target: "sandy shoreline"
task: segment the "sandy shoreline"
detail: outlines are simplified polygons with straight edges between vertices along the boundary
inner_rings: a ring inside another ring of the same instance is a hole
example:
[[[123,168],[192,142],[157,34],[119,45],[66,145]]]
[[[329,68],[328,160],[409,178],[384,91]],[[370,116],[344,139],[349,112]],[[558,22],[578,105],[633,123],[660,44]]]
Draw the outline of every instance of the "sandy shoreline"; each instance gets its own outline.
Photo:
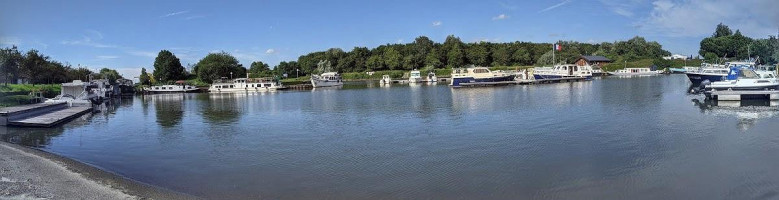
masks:
[[[0,180],[0,199],[199,199],[196,197],[179,193],[141,183],[104,171],[92,166],[67,158],[43,151],[5,142],[0,142]]]

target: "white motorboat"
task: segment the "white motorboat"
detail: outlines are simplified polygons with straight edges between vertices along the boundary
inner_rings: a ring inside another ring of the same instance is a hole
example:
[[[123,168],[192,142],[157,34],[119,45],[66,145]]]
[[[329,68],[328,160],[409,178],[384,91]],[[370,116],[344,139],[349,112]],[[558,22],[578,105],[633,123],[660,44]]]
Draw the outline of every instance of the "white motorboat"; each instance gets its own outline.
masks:
[[[188,85],[186,85],[184,81],[177,81],[175,85],[167,85],[151,86],[143,89],[146,91],[155,94],[160,93],[184,93],[197,92],[198,88],[194,86]]]
[[[417,83],[422,82],[421,72],[418,70],[412,70],[410,73],[409,78],[409,82],[412,83]]]
[[[493,82],[514,81],[514,75],[512,74],[496,71],[494,72],[485,67],[470,67],[468,68],[460,68],[452,70],[452,82],[449,84],[452,86],[461,86],[460,83],[486,82]]]
[[[209,88],[209,92],[215,93],[232,92],[256,92],[273,91],[278,90],[285,89],[285,87],[271,78],[239,78],[228,81],[226,80],[219,81],[212,84]]]
[[[611,75],[618,76],[643,76],[656,75],[662,73],[661,71],[654,71],[649,68],[624,68],[626,69],[622,69],[612,72],[607,72]]]
[[[325,72],[327,73],[323,73],[320,75],[313,75],[310,80],[311,80],[312,85],[314,88],[321,87],[342,86],[343,82],[341,77],[339,73],[335,72]]]
[[[588,79],[592,77],[592,69],[590,65],[581,66],[570,64],[564,65],[557,65],[553,67],[537,68],[534,71],[533,75],[536,80],[549,79],[569,78],[574,77],[584,77]]]
[[[759,72],[747,67],[731,67],[729,74],[726,76],[726,80],[713,82],[705,86],[704,93],[708,96],[714,91],[720,91],[724,90],[731,91],[750,91],[773,90],[779,89],[779,82],[773,72],[763,71]]]
[[[389,75],[383,75],[381,81],[380,79],[380,84],[391,84],[392,80]]]
[[[718,64],[702,63],[700,69],[693,71],[686,71],[685,73],[688,78],[694,86],[701,85],[702,82],[713,82],[725,80],[730,70],[730,67],[742,67],[753,68],[755,64],[754,62],[728,62],[724,64]]]
[[[437,82],[438,80],[436,74],[431,70],[427,75],[427,80],[425,81],[430,82]]]
[[[61,94],[51,99],[46,100],[47,103],[57,103],[64,102],[69,104],[69,106],[85,106],[101,104],[104,100],[108,98],[109,88],[108,80],[94,80],[87,82],[83,82],[80,80],[75,80],[69,83],[61,83]]]

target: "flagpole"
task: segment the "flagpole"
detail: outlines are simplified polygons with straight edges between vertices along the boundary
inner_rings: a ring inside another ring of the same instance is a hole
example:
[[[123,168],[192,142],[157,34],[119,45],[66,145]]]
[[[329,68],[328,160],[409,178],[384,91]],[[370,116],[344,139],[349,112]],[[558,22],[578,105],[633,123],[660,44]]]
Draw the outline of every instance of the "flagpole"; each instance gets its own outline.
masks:
[[[553,44],[553,57],[552,61],[553,61],[552,65],[554,68],[555,64],[555,58],[556,44]]]

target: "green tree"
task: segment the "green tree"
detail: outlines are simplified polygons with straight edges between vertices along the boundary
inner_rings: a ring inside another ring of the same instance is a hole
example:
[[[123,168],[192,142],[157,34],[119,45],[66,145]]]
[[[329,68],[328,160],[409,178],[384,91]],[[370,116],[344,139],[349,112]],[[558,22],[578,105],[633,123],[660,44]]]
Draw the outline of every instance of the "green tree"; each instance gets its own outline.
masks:
[[[730,28],[722,23],[721,23],[719,24],[718,24],[714,33],[714,34],[711,36],[715,38],[720,37],[731,36],[733,33]]]
[[[525,66],[534,64],[533,63],[531,56],[530,58],[530,53],[524,48],[518,48],[517,50],[513,52],[511,56],[512,60],[514,60],[515,64]]]
[[[489,57],[489,53],[487,49],[487,43],[483,42],[478,43],[470,45],[470,46],[471,47],[467,48],[466,56],[468,60],[468,63],[473,64],[479,66],[486,66],[490,64],[488,59]]]
[[[218,53],[211,53],[206,56],[197,63],[195,69],[197,69],[197,75],[200,80],[207,83],[211,83],[215,80],[223,78],[236,77],[242,77],[246,74],[246,69],[240,64],[236,58],[229,54],[225,52]]]
[[[171,82],[176,80],[185,79],[185,69],[180,62],[180,60],[171,52],[167,50],[161,50],[158,55],[155,59],[154,66],[154,77],[157,81],[164,82]]]
[[[452,35],[448,35],[443,45],[443,48],[446,53],[446,64],[447,68],[451,68],[462,67],[466,64],[464,60],[465,56],[463,52],[464,45],[460,39]]]
[[[145,68],[142,68],[141,73],[139,77],[139,81],[141,85],[151,85],[150,78]]]
[[[33,84],[42,82],[41,79],[43,75],[41,72],[44,72],[45,68],[49,62],[49,57],[41,54],[36,50],[35,49],[28,51],[25,55],[23,59],[19,70],[24,78],[28,79],[29,82]]]
[[[10,82],[14,82],[18,77],[19,67],[23,59],[23,57],[18,50],[16,46],[13,46],[9,48],[0,49],[0,72],[2,72],[3,80],[6,86]]]
[[[102,68],[99,72],[99,76],[104,79],[108,79],[110,83],[114,83],[117,79],[122,79],[123,77],[115,70],[106,68]]]
[[[376,54],[369,56],[366,62],[366,66],[371,70],[379,70],[384,69],[384,65],[383,58],[381,54]]]
[[[511,53],[508,45],[498,45],[493,51],[491,55],[493,61],[492,64],[494,66],[507,66],[511,64]]]
[[[250,76],[255,78],[258,77],[265,77],[272,76],[272,72],[271,71],[269,65],[260,61],[256,61],[251,63],[249,70]]]
[[[89,76],[93,74],[93,72],[87,68],[83,67],[78,67],[80,68],[70,69],[69,68],[68,72],[67,76],[68,80],[76,80],[87,81],[89,80]]]
[[[440,57],[439,52],[437,49],[432,49],[432,51],[426,55],[425,60],[425,65],[427,66],[431,66],[435,68],[442,68],[443,66],[443,62],[438,58]]]
[[[402,58],[400,53],[394,48],[389,48],[384,54],[383,56],[385,65],[391,70],[399,70],[402,65]]]

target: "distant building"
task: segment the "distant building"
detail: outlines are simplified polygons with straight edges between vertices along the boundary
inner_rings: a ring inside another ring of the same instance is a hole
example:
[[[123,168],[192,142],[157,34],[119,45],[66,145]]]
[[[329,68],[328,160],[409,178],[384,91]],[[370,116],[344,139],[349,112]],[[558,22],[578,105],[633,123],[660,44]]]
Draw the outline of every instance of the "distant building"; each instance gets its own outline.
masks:
[[[581,56],[580,58],[575,61],[575,64],[579,66],[583,66],[588,65],[599,68],[602,67],[607,64],[612,62],[613,61],[603,56]]]
[[[678,54],[674,54],[670,56],[664,56],[663,59],[668,60],[674,60],[678,59],[685,60],[689,58],[690,58],[690,57],[683,55]]]

